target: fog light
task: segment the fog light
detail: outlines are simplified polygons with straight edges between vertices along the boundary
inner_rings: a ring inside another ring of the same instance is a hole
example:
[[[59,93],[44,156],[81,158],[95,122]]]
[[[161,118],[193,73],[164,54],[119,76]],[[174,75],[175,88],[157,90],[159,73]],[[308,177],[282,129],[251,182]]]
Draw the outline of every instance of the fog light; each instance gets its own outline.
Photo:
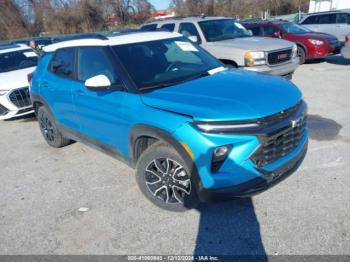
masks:
[[[217,148],[214,150],[214,155],[217,157],[221,157],[225,155],[226,155],[229,150],[230,149],[226,146],[222,146]]]
[[[217,172],[220,168],[226,159],[230,152],[232,148],[232,145],[226,145],[224,146],[220,146],[214,149],[212,159],[212,163],[211,168],[212,172]]]

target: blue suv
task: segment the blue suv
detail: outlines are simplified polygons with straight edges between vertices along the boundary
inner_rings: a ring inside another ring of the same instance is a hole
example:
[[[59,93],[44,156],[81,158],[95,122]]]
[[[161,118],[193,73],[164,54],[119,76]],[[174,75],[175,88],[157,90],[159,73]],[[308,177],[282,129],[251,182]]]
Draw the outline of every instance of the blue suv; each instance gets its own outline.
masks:
[[[253,195],[278,183],[296,170],[306,154],[308,138],[306,126],[306,105],[298,88],[289,81],[279,77],[233,69],[225,69],[220,62],[201,48],[177,33],[161,32],[132,32],[107,38],[99,37],[61,42],[45,47],[43,56],[32,77],[31,96],[42,134],[49,145],[57,148],[65,146],[74,141],[84,142],[123,161],[136,169],[137,182],[144,195],[155,204],[168,210],[179,211],[195,207],[200,201]]]

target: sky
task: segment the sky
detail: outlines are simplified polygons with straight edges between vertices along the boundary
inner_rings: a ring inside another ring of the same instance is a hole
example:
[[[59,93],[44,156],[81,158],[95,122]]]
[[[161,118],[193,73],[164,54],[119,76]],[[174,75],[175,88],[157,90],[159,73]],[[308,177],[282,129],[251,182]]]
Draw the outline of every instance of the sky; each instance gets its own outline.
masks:
[[[149,0],[150,3],[158,10],[160,10],[168,8],[171,1],[172,0]]]

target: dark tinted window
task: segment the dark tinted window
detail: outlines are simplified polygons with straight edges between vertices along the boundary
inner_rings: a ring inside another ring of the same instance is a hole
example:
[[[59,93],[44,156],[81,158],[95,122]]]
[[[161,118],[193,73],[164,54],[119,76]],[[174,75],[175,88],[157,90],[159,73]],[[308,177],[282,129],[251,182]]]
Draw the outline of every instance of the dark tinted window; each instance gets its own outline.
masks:
[[[263,35],[266,36],[273,36],[274,34],[275,33],[279,31],[278,29],[273,26],[264,26],[263,29]]]
[[[318,20],[318,24],[332,24],[336,23],[336,14],[323,14],[325,15],[320,15]]]
[[[195,45],[184,37],[176,38],[129,44],[113,46],[112,48],[118,56],[138,88],[142,89],[149,88],[165,87],[167,85],[172,85],[196,78],[202,75],[207,75],[209,70],[219,67],[222,65],[219,61],[210,55],[201,48]]]
[[[0,54],[0,73],[5,72],[17,70],[26,68],[36,66],[38,61],[38,58],[35,52],[31,49],[26,49],[28,50],[23,50],[19,51],[4,53]]]
[[[51,70],[54,74],[67,78],[73,79],[74,77],[74,70],[75,52],[75,48],[67,48],[65,49],[61,49],[57,51],[50,65],[51,66]]]
[[[349,23],[350,21],[349,22],[349,17],[350,15],[346,13],[339,13],[336,15],[337,23]]]
[[[311,16],[307,18],[300,24],[316,24],[318,19],[317,18],[319,17],[315,16]]]
[[[248,28],[247,30],[251,30],[253,34],[253,35],[258,36],[262,35],[261,31],[261,27],[250,27],[252,28]]]
[[[106,54],[103,48],[99,47],[82,47],[79,49],[78,62],[78,72],[77,74],[78,80],[85,81],[90,78],[96,76],[101,75],[105,75],[109,79],[112,84],[116,84],[118,81],[113,65],[111,61]]]
[[[194,24],[192,23],[181,23],[179,28],[179,32],[186,37],[193,36],[197,36],[199,40],[200,38],[199,34]]]
[[[173,32],[175,28],[175,24],[165,24],[160,27],[163,29],[165,29],[171,32]]]
[[[141,27],[141,30],[144,31],[155,31],[157,28],[157,24],[148,24],[150,25],[145,25]]]

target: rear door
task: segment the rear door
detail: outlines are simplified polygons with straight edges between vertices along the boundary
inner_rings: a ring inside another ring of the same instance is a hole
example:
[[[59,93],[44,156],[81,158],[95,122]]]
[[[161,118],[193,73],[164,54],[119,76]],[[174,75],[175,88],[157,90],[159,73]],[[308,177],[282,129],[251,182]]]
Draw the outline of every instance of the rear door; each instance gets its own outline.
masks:
[[[337,13],[336,16],[336,27],[334,35],[336,35],[340,41],[346,42],[345,41],[345,37],[349,32],[350,34],[350,14],[348,13]]]
[[[40,90],[41,94],[45,99],[54,115],[57,122],[73,129],[79,129],[76,122],[74,105],[72,99],[72,86],[75,81],[76,74],[75,69],[75,60],[76,48],[64,48],[56,51],[51,60],[48,68],[40,84]]]
[[[84,135],[90,138],[92,143],[100,143],[118,148],[123,141],[121,138],[121,127],[129,121],[124,115],[125,110],[124,100],[126,93],[123,91],[91,91],[85,87],[85,81],[90,78],[99,75],[105,75],[113,85],[120,81],[111,58],[113,56],[107,47],[96,47],[80,47],[77,52],[77,77],[78,81],[72,90],[72,94],[76,110],[77,121],[80,127],[80,132]]]

